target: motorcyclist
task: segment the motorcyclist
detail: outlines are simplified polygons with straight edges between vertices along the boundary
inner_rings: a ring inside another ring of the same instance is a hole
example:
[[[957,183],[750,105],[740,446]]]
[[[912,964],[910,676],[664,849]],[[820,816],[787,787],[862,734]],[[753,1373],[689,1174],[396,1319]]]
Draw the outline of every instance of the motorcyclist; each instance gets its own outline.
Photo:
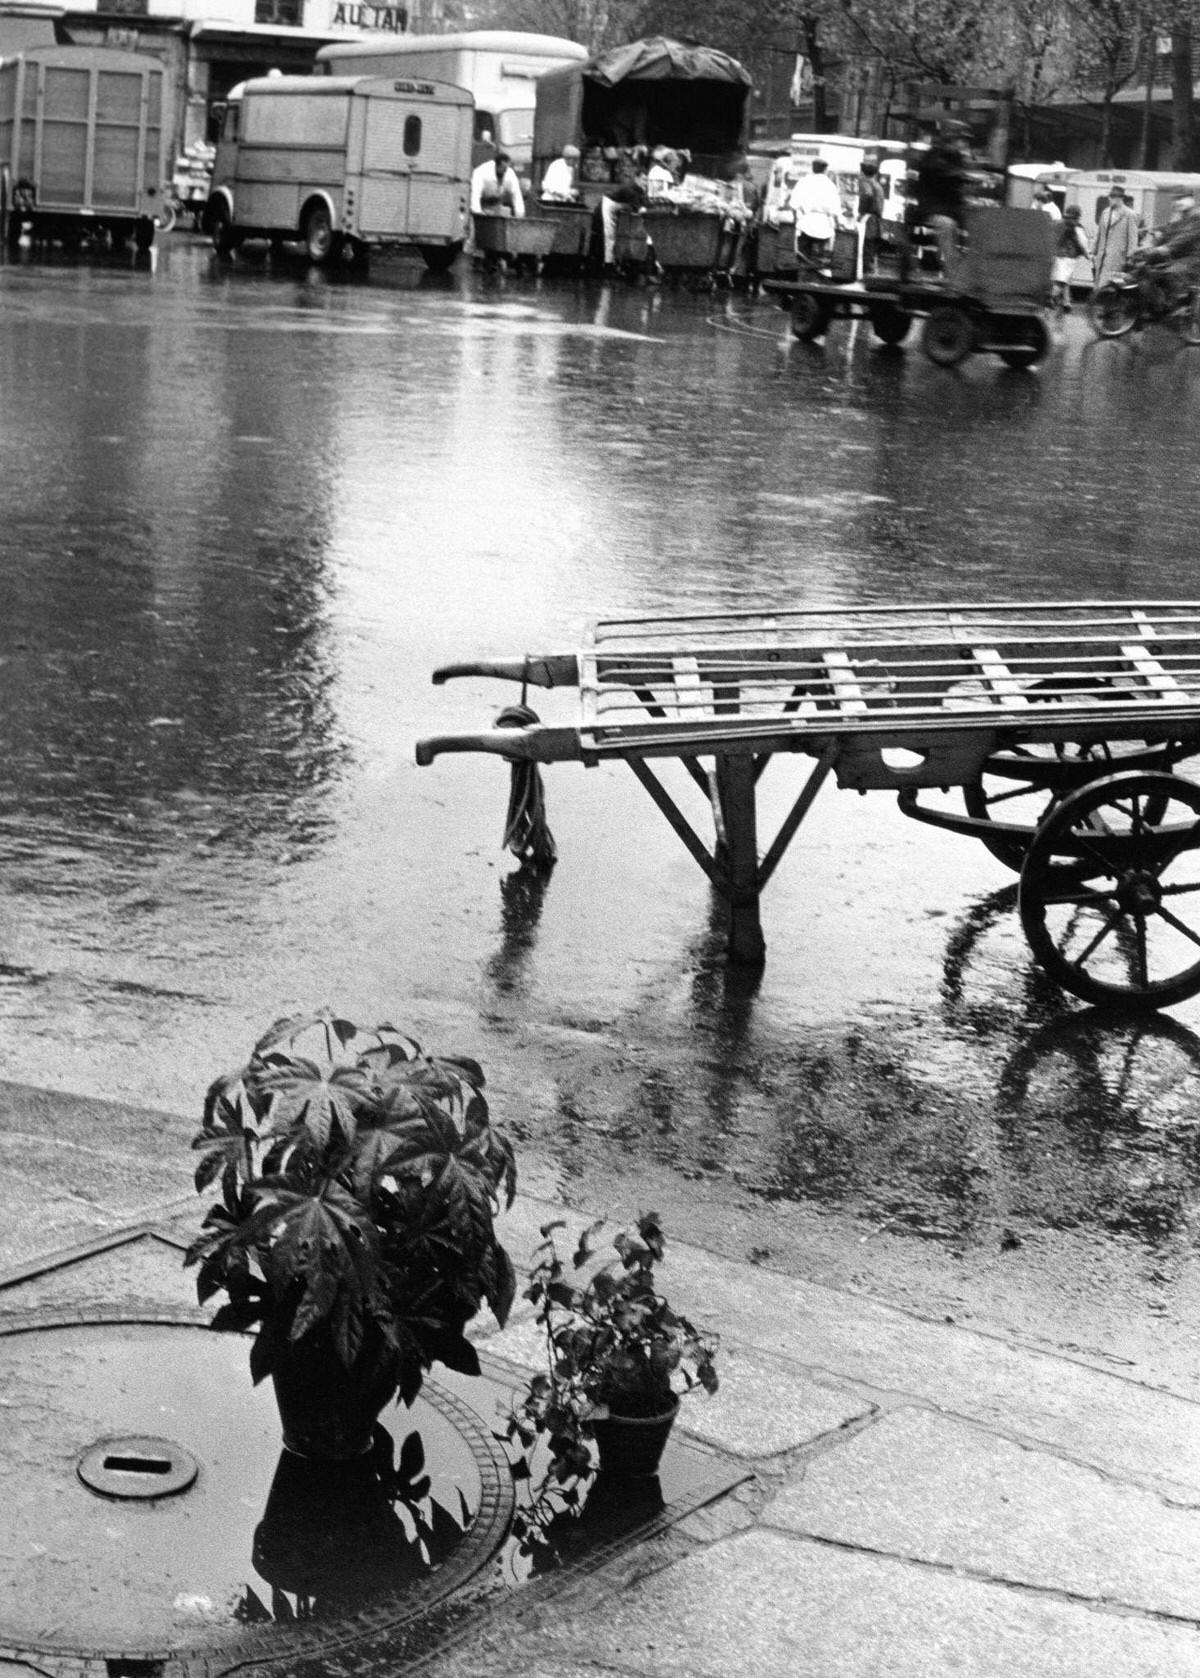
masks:
[[[1182,193],[1173,203],[1171,216],[1152,248],[1157,259],[1155,279],[1160,289],[1160,300],[1163,313],[1185,301],[1200,278],[1200,212],[1192,195]]]

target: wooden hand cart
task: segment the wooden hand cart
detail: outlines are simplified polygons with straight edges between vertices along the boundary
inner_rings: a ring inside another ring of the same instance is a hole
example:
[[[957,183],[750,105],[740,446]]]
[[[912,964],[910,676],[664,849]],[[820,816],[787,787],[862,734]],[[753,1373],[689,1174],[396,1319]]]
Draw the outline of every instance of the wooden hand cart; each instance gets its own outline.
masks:
[[[1178,762],[1200,751],[1200,603],[1119,602],[837,608],[596,622],[581,651],[447,666],[433,677],[494,676],[534,686],[578,688],[580,713],[572,726],[537,725],[423,739],[416,748],[420,765],[445,752],[485,752],[535,763],[625,759],[730,909],[730,959],[762,962],[761,894],[831,770],[842,788],[897,791],[901,809],[914,818],[978,839],[1020,877],[1018,908],[1030,949],[1056,982],[1092,1003],[1147,1009],[1173,1004],[1200,991],[1200,785],[1174,772]],[[781,827],[760,858],[757,832],[756,785],[775,753],[800,753],[816,760]],[[711,804],[716,836],[705,844],[650,766],[653,759],[678,757]],[[963,811],[921,800],[923,792],[961,789]]]

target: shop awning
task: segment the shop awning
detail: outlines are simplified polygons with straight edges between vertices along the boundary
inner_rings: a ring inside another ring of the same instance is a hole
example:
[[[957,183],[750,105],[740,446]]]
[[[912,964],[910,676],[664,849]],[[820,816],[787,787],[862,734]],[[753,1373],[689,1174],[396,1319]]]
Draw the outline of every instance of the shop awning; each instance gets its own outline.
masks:
[[[356,39],[344,33],[315,30],[292,26],[256,24],[238,24],[231,21],[211,20],[192,24],[187,33],[193,39],[239,39],[244,37],[267,38],[283,42],[312,43],[326,44]]]

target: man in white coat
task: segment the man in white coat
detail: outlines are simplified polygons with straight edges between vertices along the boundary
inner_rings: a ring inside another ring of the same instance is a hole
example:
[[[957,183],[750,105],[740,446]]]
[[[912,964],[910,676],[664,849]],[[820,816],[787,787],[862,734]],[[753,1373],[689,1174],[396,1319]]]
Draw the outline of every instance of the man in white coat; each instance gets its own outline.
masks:
[[[838,189],[827,173],[826,159],[814,158],[809,173],[801,176],[792,190],[789,201],[796,218],[796,245],[798,253],[814,265],[820,265],[827,256],[843,207]]]

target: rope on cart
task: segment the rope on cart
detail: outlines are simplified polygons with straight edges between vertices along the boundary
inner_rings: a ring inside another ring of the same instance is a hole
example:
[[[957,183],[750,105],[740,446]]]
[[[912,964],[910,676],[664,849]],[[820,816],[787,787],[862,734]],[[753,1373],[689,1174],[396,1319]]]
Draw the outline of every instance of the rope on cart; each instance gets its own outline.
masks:
[[[539,765],[527,760],[511,759],[510,793],[502,845],[518,858],[522,867],[536,873],[549,873],[557,859],[556,845],[546,818],[544,784]],[[523,728],[538,724],[541,718],[525,704],[527,680],[522,683],[521,704],[503,709],[496,717],[494,727]]]

